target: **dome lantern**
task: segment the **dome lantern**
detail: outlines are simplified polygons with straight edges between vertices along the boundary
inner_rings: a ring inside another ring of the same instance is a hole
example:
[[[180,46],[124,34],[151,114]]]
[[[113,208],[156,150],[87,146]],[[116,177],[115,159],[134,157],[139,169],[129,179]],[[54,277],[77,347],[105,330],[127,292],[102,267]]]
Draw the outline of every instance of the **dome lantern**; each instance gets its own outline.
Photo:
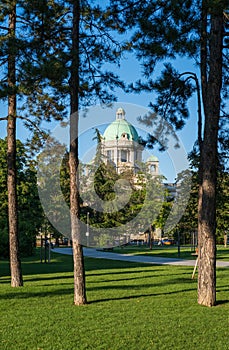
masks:
[[[133,141],[138,143],[139,141],[139,137],[137,132],[134,126],[128,122],[125,118],[125,112],[123,108],[118,108],[116,112],[116,118],[106,129],[103,136],[105,141],[116,141],[124,139],[125,140]]]
[[[125,119],[125,112],[123,108],[118,108],[116,112],[116,120],[123,119]]]

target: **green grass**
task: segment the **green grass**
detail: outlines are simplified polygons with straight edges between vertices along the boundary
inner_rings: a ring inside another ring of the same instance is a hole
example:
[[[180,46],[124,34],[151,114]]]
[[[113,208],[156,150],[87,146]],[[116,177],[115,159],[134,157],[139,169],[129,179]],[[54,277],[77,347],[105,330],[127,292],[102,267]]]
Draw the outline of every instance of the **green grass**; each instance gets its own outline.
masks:
[[[227,269],[217,269],[217,295],[218,305],[213,308],[200,307],[197,303],[197,281],[191,279],[192,267],[152,266],[101,259],[85,259],[88,305],[79,307],[73,305],[73,286],[72,257],[52,253],[51,264],[39,264],[39,256],[32,259],[23,259],[24,287],[15,289],[10,287],[10,280],[7,261],[0,261],[0,284],[0,350],[73,350],[96,349],[111,350],[172,350],[207,349],[218,350],[228,350],[229,302],[229,275]]]
[[[191,254],[195,252],[192,247],[188,246],[182,246],[180,249],[180,257],[178,254],[178,250],[177,246],[154,246],[151,251],[147,246],[142,245],[144,246],[138,245],[140,246],[125,246],[121,248],[119,247],[115,247],[113,251],[116,253],[127,254],[139,255],[143,255],[163,257],[172,258],[191,259],[195,259],[197,258]],[[217,246],[217,259],[229,261],[229,247],[225,248],[222,246]]]

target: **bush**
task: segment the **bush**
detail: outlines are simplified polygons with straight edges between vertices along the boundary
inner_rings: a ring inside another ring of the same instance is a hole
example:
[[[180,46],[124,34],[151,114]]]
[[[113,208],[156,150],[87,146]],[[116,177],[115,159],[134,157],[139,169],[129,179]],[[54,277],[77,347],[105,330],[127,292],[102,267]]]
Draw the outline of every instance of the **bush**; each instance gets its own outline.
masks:
[[[9,257],[9,245],[8,232],[7,228],[3,227],[1,230],[0,237],[1,242],[0,245],[0,258],[4,258],[4,259]]]

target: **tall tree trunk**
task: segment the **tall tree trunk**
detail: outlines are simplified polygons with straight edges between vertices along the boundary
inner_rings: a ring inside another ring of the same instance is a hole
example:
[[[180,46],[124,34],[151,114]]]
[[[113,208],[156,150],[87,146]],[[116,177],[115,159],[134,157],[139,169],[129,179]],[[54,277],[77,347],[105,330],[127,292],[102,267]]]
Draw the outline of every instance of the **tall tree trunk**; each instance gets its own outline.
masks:
[[[80,0],[73,1],[73,17],[72,40],[72,60],[70,84],[71,111],[70,120],[70,149],[69,156],[70,178],[70,203],[71,225],[71,232],[73,248],[74,272],[74,304],[79,305],[86,304],[85,272],[84,267],[84,262],[82,245],[80,243],[79,209],[78,171],[78,122],[79,116],[78,112],[79,104],[79,34],[80,8]]]
[[[216,243],[215,239],[216,223],[216,195],[217,161],[217,149],[220,107],[220,97],[222,81],[222,52],[223,30],[223,9],[216,5],[217,9],[211,9],[211,28],[209,42],[209,68],[208,81],[206,81],[207,74],[202,74],[202,80],[203,96],[205,115],[204,136],[201,150],[200,173],[200,182],[198,212],[198,246],[199,262],[198,285],[198,303],[207,306],[214,306],[216,303]]]
[[[17,198],[16,181],[16,90],[15,92],[16,82],[15,51],[14,42],[16,23],[16,5],[11,3],[12,9],[9,18],[9,42],[8,65],[8,85],[9,89],[8,104],[8,113],[7,136],[7,150],[8,172],[7,178],[8,194],[8,211],[9,233],[10,259],[11,281],[11,287],[18,287],[23,285],[21,265],[19,255],[18,232]]]

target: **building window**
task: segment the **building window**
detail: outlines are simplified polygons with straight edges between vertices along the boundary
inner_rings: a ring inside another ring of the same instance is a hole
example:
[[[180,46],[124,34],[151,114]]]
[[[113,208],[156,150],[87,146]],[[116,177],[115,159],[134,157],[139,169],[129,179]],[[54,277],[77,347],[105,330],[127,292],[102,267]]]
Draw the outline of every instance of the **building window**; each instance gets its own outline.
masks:
[[[128,139],[128,137],[127,133],[123,133],[121,136],[122,138],[127,139]]]
[[[157,165],[153,164],[151,166],[151,172],[154,173],[156,172],[156,166]]]
[[[121,162],[127,162],[127,151],[125,150],[121,150]]]
[[[115,160],[114,159],[114,151],[112,150],[108,150],[107,153],[107,159],[111,161]]]

